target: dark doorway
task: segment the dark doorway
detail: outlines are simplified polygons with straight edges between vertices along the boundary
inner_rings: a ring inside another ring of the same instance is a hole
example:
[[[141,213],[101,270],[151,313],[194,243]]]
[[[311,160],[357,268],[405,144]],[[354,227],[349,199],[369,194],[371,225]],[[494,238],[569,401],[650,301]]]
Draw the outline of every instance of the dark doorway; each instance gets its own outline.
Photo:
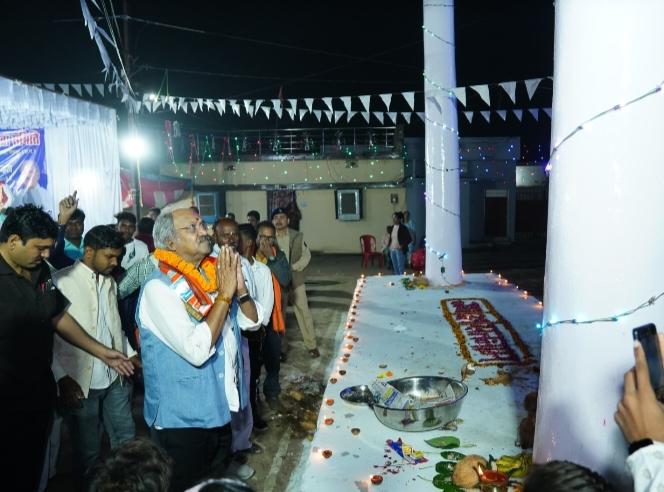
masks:
[[[484,230],[486,238],[508,238],[507,223],[507,214],[508,198],[505,190],[488,190],[485,199],[485,225]],[[505,192],[503,193],[496,193],[498,192]]]

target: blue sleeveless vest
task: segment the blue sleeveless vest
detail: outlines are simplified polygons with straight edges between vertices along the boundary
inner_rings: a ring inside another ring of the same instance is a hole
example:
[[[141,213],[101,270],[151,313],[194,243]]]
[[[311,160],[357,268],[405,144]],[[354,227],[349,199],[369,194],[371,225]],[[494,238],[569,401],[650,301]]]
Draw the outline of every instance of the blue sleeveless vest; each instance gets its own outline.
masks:
[[[144,417],[148,427],[173,428],[211,428],[224,426],[229,423],[231,418],[229,406],[225,393],[225,368],[223,339],[220,335],[215,346],[215,353],[199,367],[194,366],[172,350],[140,322],[139,314],[145,285],[150,281],[155,280],[166,283],[170,289],[170,282],[167,276],[157,269],[148,278],[141,289],[136,315],[141,337],[141,355],[145,390],[144,403]],[[245,408],[248,401],[248,394],[243,381],[243,359],[241,351],[241,337],[237,319],[238,304],[235,299],[231,306],[229,315],[232,323],[232,334],[236,337],[239,380],[240,408]]]

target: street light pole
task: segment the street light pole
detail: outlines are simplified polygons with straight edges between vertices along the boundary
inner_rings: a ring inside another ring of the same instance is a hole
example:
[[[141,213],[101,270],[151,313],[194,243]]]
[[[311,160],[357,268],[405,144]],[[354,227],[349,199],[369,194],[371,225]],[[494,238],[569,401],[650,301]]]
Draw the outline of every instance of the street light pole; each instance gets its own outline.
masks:
[[[129,78],[131,71],[131,58],[129,50],[129,13],[128,0],[123,1],[124,18],[123,25],[123,37],[124,39],[123,54],[125,70],[127,78]],[[134,208],[137,219],[141,218],[142,198],[140,176],[140,159],[136,158],[133,174],[134,202]],[[134,117],[133,110],[128,107],[128,134],[135,138],[136,135],[136,123]]]

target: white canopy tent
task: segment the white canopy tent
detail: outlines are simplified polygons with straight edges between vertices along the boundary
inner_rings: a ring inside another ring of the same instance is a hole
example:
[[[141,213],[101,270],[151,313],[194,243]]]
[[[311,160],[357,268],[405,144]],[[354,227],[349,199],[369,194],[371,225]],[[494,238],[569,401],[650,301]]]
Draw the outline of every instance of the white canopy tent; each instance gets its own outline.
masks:
[[[13,205],[23,202],[32,202],[42,206],[56,218],[59,199],[77,190],[80,208],[86,212],[86,230],[96,225],[112,222],[114,214],[121,210],[120,168],[117,139],[116,110],[46,90],[18,81],[0,77],[0,129],[44,129],[45,153],[45,168],[48,178],[47,189],[36,186],[17,199]]]

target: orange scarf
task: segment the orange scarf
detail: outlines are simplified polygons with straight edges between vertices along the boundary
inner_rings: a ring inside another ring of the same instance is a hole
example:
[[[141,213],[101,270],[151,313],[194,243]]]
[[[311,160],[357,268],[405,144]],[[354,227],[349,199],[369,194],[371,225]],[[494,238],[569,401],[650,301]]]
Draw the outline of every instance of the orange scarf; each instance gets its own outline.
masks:
[[[156,248],[154,255],[159,261],[159,269],[168,276],[172,286],[181,298],[190,316],[200,321],[206,318],[214,302],[211,296],[217,288],[215,265],[215,258],[207,257],[199,264],[205,275],[204,277],[195,265],[186,261],[174,252]]]
[[[273,285],[274,297],[274,305],[271,317],[272,325],[275,332],[282,334],[286,332],[285,319],[282,309],[282,292],[281,287],[274,273],[271,273]],[[267,258],[259,251],[257,250],[255,258],[263,264],[267,264]]]

